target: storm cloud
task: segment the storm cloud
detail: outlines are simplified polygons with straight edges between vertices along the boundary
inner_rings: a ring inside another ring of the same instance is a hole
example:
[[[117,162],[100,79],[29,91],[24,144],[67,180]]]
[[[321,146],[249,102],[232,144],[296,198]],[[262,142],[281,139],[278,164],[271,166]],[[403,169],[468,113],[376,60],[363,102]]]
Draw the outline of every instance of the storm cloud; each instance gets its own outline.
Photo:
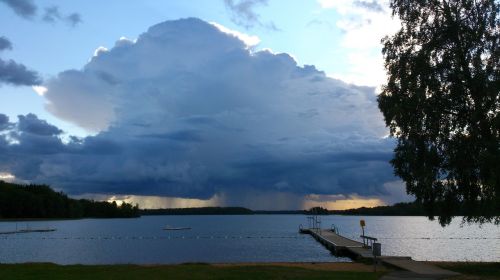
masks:
[[[37,72],[30,70],[24,65],[16,62],[12,60],[7,60],[7,61],[0,59],[0,84],[4,83],[13,85],[17,86],[26,85],[36,85],[41,83],[41,79],[39,77]]]
[[[10,41],[6,38],[2,36],[1,38],[0,36],[0,51],[7,50],[8,50],[12,49],[12,45]]]
[[[9,124],[9,120],[8,116],[5,115],[0,113],[0,132],[7,129]]]
[[[364,8],[373,12],[383,12],[384,10],[384,9],[381,3],[380,3],[375,0],[370,1],[356,0],[358,1],[354,1],[354,5],[360,7]]]
[[[63,21],[72,26],[74,26],[73,27],[82,22],[81,15],[77,13],[72,13],[68,15],[64,15],[60,12],[58,7],[56,6],[52,6],[45,8],[45,12],[42,18],[43,21],[53,23],[59,21]]]
[[[18,15],[25,18],[31,18],[35,15],[37,10],[37,6],[34,4],[32,0],[0,0],[0,2],[4,3],[9,7]]]
[[[37,72],[30,70],[25,66],[12,60],[4,60],[0,58],[0,85],[3,83],[17,86],[28,85],[37,85],[41,83],[41,80]],[[11,42],[5,37],[0,37],[0,52],[6,50],[11,50],[12,46]]]
[[[73,27],[82,22],[81,14],[75,12],[68,14],[62,14],[60,11],[58,6],[50,6],[45,8],[44,14],[41,18],[44,22],[54,23],[58,21],[62,21],[65,22]],[[21,17],[25,19],[32,20],[37,14],[38,6],[31,0],[0,0],[2,2],[14,11],[14,13]]]
[[[255,26],[262,26],[272,30],[278,30],[278,29],[273,22],[265,23],[261,22],[259,14],[255,10],[256,7],[262,5],[267,5],[269,0],[223,0],[226,7],[231,14],[231,21],[234,23],[247,29],[251,28]]]
[[[386,192],[384,184],[395,180],[389,163],[394,143],[385,137],[387,131],[377,106],[374,88],[354,86],[328,77],[313,66],[301,66],[288,54],[259,51],[213,25],[198,19],[191,18],[164,22],[151,27],[136,40],[120,39],[109,51],[103,48],[80,70],[69,70],[46,82],[47,109],[58,117],[94,132],[93,136],[82,138],[70,137],[62,141],[62,131],[33,115],[21,116],[0,134],[0,171],[11,173],[20,179],[50,183],[72,194],[90,193],[156,195],[192,198],[209,198],[217,194],[233,194],[252,192],[277,192],[303,195],[314,194],[334,195],[339,194],[380,195]]]

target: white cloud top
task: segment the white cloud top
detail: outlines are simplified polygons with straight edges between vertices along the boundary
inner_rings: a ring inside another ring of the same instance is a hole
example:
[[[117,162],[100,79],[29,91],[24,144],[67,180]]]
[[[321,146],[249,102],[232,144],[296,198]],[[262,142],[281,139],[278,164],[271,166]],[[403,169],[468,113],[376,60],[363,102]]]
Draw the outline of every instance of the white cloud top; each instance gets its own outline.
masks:
[[[248,47],[252,47],[257,45],[260,43],[260,39],[258,36],[254,35],[250,35],[234,30],[232,30],[222,25],[215,22],[211,22],[209,23],[213,25],[216,27],[221,31],[227,34],[233,35],[245,43]]]
[[[348,58],[349,70],[345,73],[333,75],[335,77],[351,83],[379,87],[386,81],[386,77],[381,49],[382,49],[381,39],[388,35],[395,33],[400,26],[399,20],[392,18],[388,0],[318,0],[318,2],[323,9],[333,9],[340,15],[340,19],[336,22],[336,26],[345,32],[342,38],[341,46],[349,50]]]

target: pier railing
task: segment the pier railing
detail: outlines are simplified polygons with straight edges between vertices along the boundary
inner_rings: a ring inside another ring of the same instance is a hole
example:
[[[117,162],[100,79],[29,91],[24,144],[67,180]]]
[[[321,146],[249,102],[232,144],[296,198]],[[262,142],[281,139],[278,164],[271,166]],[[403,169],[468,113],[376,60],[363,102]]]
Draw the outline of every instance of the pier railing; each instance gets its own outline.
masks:
[[[331,227],[331,231],[334,233],[339,234],[339,227],[334,224],[332,224]]]
[[[364,235],[360,235],[360,239],[361,237],[363,241],[363,246],[366,247],[372,248],[371,247],[373,246],[373,243],[377,241],[377,238],[372,237]]]

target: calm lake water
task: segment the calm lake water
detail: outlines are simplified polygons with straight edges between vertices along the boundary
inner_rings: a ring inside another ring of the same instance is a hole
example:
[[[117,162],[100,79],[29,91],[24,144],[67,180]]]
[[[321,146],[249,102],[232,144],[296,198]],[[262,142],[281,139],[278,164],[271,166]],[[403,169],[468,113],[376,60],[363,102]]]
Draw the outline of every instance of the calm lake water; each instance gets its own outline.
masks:
[[[56,228],[55,232],[0,235],[0,263],[36,262],[50,262],[66,264],[161,263],[206,262],[337,262],[351,261],[347,258],[336,257],[308,235],[302,235],[298,233],[299,224],[308,224],[304,215],[239,215],[237,216],[146,216],[135,219],[93,219],[54,221],[17,222],[17,228],[43,228],[47,227]],[[489,224],[480,227],[476,225],[460,225],[460,219],[456,219],[450,226],[444,228],[424,217],[366,217],[366,234],[378,238],[382,245],[383,255],[409,256],[417,260],[478,261],[500,261],[500,227]],[[339,226],[341,234],[356,239],[360,234],[359,221],[360,217],[350,216],[321,216],[323,227],[328,227],[332,224]],[[16,222],[0,222],[0,231],[16,230]],[[168,225],[178,227],[192,227],[190,231],[165,231],[161,229]]]

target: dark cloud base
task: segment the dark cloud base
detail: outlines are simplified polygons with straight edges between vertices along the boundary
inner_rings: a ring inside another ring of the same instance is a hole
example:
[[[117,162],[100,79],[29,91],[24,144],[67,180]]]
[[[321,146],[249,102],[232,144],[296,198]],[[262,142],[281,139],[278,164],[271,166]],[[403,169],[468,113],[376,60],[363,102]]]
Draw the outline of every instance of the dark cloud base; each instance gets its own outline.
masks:
[[[133,159],[147,165],[153,169],[162,166],[177,165],[177,161],[169,162],[175,154],[186,148],[175,142],[180,141],[190,143],[193,139],[171,139],[155,136],[136,139],[111,139],[102,134],[94,137],[78,138],[71,138],[68,143],[63,143],[60,137],[62,130],[31,114],[24,116],[20,115],[16,123],[9,122],[7,116],[0,114],[0,157],[1,161],[0,170],[11,173],[20,179],[54,184],[72,194],[91,193],[157,195],[208,199],[216,193],[251,190],[288,192],[298,194],[337,194],[386,195],[383,184],[394,180],[388,161],[392,157],[392,152],[382,152],[368,153],[364,152],[332,153],[283,159],[269,156],[252,157],[251,153],[246,159],[229,161],[220,173],[203,174],[203,178],[195,178],[198,174],[192,174],[192,178],[176,178],[175,174],[154,174],[158,177],[133,174],[134,170],[127,170],[122,162]],[[386,142],[387,149],[391,147],[391,142]],[[190,185],[185,179],[193,180]],[[51,172],[58,175],[50,176]]]

